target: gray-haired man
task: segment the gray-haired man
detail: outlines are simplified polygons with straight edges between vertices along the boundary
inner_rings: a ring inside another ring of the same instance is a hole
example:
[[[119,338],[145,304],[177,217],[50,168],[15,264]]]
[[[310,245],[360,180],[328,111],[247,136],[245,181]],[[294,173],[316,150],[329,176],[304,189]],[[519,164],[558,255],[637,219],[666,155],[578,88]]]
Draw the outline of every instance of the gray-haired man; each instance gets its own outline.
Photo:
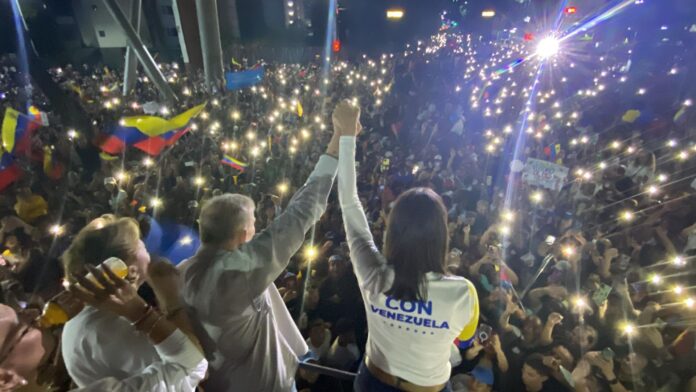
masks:
[[[304,186],[297,191],[284,212],[259,234],[255,235],[254,202],[245,196],[228,194],[213,198],[203,207],[199,221],[202,247],[194,257],[182,264],[184,283],[184,301],[200,324],[198,333],[210,363],[210,377],[205,386],[212,391],[290,391],[295,389],[294,378],[299,362],[298,358],[307,353],[308,348],[292,319],[273,282],[286,267],[292,255],[298,251],[304,240],[306,232],[313,226],[325,210],[329,193],[336,175],[339,135],[335,132],[325,154],[319,160]]]

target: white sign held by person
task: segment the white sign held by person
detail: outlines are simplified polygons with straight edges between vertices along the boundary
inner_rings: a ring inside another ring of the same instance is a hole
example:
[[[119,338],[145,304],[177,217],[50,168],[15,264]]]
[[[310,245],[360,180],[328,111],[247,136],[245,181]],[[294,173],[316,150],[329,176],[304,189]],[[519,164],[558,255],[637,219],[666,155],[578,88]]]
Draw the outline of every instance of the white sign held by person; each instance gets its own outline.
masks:
[[[531,186],[538,186],[556,191],[560,191],[568,174],[569,168],[546,161],[531,158],[526,161],[522,174],[522,181]]]

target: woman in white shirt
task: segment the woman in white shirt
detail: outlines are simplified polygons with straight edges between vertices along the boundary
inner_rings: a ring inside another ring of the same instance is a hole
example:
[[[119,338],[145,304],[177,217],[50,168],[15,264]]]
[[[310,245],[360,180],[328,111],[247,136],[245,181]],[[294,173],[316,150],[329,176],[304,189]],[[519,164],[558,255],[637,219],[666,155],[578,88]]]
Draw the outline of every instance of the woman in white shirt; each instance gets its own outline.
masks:
[[[84,278],[78,277],[79,285],[73,285],[70,290],[74,297],[102,311],[110,313],[129,323],[153,345],[158,357],[158,361],[154,361],[141,371],[120,379],[113,377],[107,377],[93,382],[75,391],[86,392],[108,391],[115,392],[180,391],[193,390],[205,376],[208,364],[201,351],[188,336],[163,314],[147,305],[138,295],[134,287],[124,280],[119,278],[107,267],[103,275],[93,268],[87,267],[101,285],[97,286]],[[42,332],[31,323],[8,306],[0,304],[0,391],[12,391],[19,388],[40,389],[36,384],[37,370],[48,353],[43,346]],[[121,341],[112,342],[120,345],[123,352],[128,354],[130,341]]]
[[[448,247],[447,214],[441,199],[434,191],[424,188],[416,188],[403,193],[395,202],[388,221],[383,255],[375,246],[368,223],[357,194],[355,166],[355,139],[360,129],[358,108],[346,102],[340,104],[333,117],[334,127],[341,132],[339,159],[339,196],[351,257],[366,307],[369,331],[365,357],[355,382],[355,391],[392,391],[397,390],[423,392],[451,390],[448,384],[451,369],[449,361],[450,347],[456,339],[465,345],[473,337],[478,321],[478,301],[475,287],[465,278],[448,275],[445,268]]]

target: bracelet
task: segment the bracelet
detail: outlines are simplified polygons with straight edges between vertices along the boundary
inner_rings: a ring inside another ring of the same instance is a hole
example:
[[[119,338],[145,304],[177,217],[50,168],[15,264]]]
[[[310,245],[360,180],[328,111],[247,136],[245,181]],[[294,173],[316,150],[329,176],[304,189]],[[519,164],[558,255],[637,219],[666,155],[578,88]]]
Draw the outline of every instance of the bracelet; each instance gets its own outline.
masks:
[[[151,336],[150,335],[155,328],[158,323],[164,318],[164,315],[160,313],[159,313],[158,317],[152,325],[146,334],[147,336]]]
[[[137,320],[136,321],[131,323],[131,326],[136,327],[141,323],[149,316],[153,309],[152,308],[150,305],[146,305],[146,307],[145,311],[141,317]]]
[[[184,309],[184,305],[180,305],[169,311],[165,312],[167,319],[171,319],[173,317],[178,313]]]

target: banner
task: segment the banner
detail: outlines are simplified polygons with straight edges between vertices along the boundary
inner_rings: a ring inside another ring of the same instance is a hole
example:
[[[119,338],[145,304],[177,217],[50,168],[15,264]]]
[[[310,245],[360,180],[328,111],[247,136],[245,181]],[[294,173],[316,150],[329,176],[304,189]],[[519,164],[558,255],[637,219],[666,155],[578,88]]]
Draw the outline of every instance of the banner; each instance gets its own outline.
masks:
[[[258,68],[245,71],[233,72],[226,72],[225,76],[226,80],[226,88],[229,90],[235,90],[253,86],[263,80],[265,71],[263,67]]]
[[[557,191],[560,191],[568,174],[569,168],[549,162],[531,158],[527,160],[527,161],[522,172],[522,181],[531,186],[537,186]]]

